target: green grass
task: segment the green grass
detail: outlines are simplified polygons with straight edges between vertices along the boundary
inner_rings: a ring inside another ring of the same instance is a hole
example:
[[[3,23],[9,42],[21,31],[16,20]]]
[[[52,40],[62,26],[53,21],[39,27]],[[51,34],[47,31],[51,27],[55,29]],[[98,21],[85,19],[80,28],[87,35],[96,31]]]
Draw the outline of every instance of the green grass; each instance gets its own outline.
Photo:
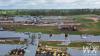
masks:
[[[48,34],[57,34],[66,33],[78,35],[78,34],[82,34],[82,32],[78,31],[73,31],[69,32],[65,31],[67,32],[60,31],[57,27],[52,27],[48,26],[47,28],[47,26],[45,27],[33,26],[21,26],[19,27],[15,27],[16,31],[19,32],[40,32]]]
[[[60,42],[53,42],[43,41],[41,42],[40,42],[43,46],[48,45],[49,46],[60,47],[68,47],[65,45],[58,45],[62,43]]]
[[[96,35],[100,35],[100,22],[95,22],[97,23],[87,23],[81,26],[81,28],[88,29],[87,31],[83,31],[83,33],[93,34]]]
[[[70,47],[78,47],[89,46],[84,42],[73,42],[75,43],[71,43],[67,46]]]
[[[12,41],[10,41],[0,42],[0,44],[16,44],[21,45],[22,43],[22,45],[26,43],[24,41],[14,40]]]
[[[78,22],[82,23],[86,23],[95,22],[93,20],[89,19],[77,19]]]
[[[93,28],[94,25],[91,23],[84,23],[86,24],[82,24],[81,27],[82,28]]]
[[[93,43],[90,45],[99,46],[100,46],[100,43],[98,42],[73,42],[68,45],[58,45],[62,43],[60,42],[53,42],[43,41],[39,43],[43,44],[41,45],[43,46],[47,45],[48,46],[61,47],[80,47],[87,46],[91,46],[87,43]]]
[[[100,29],[100,21],[96,23],[95,27],[99,29]]]
[[[72,16],[69,16],[73,18],[78,22],[83,23],[87,23],[94,22],[94,21],[90,19],[86,19],[88,18],[92,15],[76,15]]]
[[[74,43],[70,43],[67,47],[80,47],[87,46],[91,46],[87,43],[93,43],[90,45],[99,46],[100,46],[100,43],[98,42],[72,42]]]
[[[19,32],[40,32],[48,34],[54,34],[67,33],[77,35],[85,33],[97,35],[100,35],[100,31],[98,27],[98,29],[96,28],[90,28],[93,26],[91,25],[88,26],[83,28],[89,28],[89,30],[87,31],[77,31],[65,32],[60,31],[57,27],[35,27],[37,26],[31,27],[24,27],[26,28],[22,27],[24,28],[18,27],[16,29],[16,31]],[[93,29],[94,29],[94,30],[93,31]]]
[[[99,31],[100,27],[99,29],[100,26],[99,25],[100,23],[95,24],[95,26],[89,23],[90,24],[83,25],[79,27],[82,28],[86,29],[84,28],[88,29],[87,28],[90,30],[86,31],[74,31],[66,32],[68,31],[65,32],[61,31],[55,26],[56,27],[46,26],[44,27],[40,26],[42,27],[36,26],[16,26],[12,27],[14,28],[16,32],[40,32],[48,34],[56,34],[67,33],[77,35],[81,34],[86,33],[97,35],[100,35],[100,29]],[[94,29],[94,30],[93,31],[93,29]]]
[[[59,34],[63,32],[59,31],[57,27],[49,27],[51,26],[45,27],[33,26],[20,26],[22,27],[17,27],[15,28],[17,32],[39,32],[46,33],[50,33]]]

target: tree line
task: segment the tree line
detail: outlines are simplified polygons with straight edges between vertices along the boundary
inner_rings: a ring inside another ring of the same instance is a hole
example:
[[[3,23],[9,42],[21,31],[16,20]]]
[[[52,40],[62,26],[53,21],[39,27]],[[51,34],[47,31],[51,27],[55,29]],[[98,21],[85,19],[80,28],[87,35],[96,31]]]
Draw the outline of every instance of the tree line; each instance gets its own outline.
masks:
[[[8,15],[8,16],[19,15],[25,15],[38,16],[60,16],[73,15],[79,15],[83,14],[81,15],[86,14],[93,14],[100,15],[100,9],[16,9],[14,10],[0,10],[0,15],[5,15],[3,16]]]

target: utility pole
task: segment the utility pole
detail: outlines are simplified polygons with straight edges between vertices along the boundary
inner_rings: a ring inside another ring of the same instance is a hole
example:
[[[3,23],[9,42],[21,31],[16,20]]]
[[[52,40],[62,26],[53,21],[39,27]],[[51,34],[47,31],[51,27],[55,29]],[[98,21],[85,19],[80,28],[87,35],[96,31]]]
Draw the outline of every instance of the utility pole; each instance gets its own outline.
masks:
[[[42,39],[41,38],[42,33],[40,31],[38,34],[38,39]]]
[[[31,37],[31,44],[34,45],[34,43],[33,43],[35,38],[36,38],[35,34],[32,34]]]

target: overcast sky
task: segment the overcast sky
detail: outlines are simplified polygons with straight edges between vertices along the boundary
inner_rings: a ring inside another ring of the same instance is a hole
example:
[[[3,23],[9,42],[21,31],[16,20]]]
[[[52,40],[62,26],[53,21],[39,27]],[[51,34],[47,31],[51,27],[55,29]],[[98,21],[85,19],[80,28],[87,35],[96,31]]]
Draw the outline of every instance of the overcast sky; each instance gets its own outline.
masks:
[[[89,9],[94,8],[100,8],[100,0],[0,0],[0,9],[74,9],[87,8],[91,8]]]

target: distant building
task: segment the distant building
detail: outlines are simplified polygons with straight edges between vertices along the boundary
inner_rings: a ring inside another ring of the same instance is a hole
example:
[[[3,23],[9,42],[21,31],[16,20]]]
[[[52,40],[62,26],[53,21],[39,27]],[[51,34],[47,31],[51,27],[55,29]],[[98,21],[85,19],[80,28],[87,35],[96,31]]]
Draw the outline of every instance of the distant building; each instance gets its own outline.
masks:
[[[41,23],[56,23],[68,21],[72,20],[73,19],[69,19],[65,16],[44,16],[46,17],[42,17],[40,20]]]
[[[10,26],[14,25],[18,26],[17,25],[19,26],[20,25],[30,25],[43,26],[58,26],[58,28],[61,28],[59,29],[66,27],[70,27],[74,26],[74,28],[78,25],[80,24],[76,23],[76,21],[72,18],[70,18],[66,16],[15,16],[13,17],[0,17],[0,25],[12,25]],[[63,22],[63,26],[62,24]]]
[[[24,16],[15,16],[13,17],[0,17],[0,25],[32,25],[33,21],[33,17],[29,16],[28,17]]]
[[[17,25],[31,25],[33,22],[31,15],[30,17],[22,16],[17,16],[15,17],[14,18],[14,23]]]
[[[13,18],[11,17],[0,17],[0,25],[8,25],[13,23]]]
[[[39,19],[39,24],[36,25],[39,26],[58,26],[58,29],[63,30],[61,29],[71,31],[73,30],[77,30],[81,24],[76,21],[75,19],[65,16],[43,16],[45,17],[41,17],[40,21]]]

